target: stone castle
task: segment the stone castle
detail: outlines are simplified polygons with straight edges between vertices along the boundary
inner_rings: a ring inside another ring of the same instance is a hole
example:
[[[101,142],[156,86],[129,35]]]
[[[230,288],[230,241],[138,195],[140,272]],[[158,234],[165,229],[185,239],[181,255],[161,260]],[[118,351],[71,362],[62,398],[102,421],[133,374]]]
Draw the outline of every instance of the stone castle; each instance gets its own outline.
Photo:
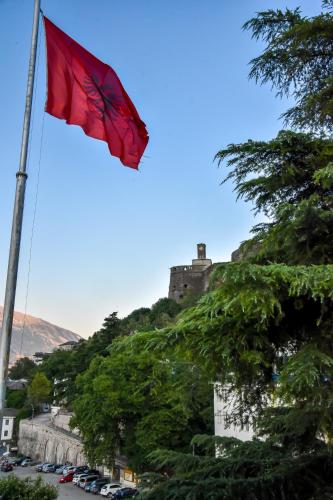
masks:
[[[200,294],[208,290],[209,282],[209,278],[213,269],[216,264],[213,264],[211,259],[206,258],[206,245],[200,242],[197,246],[197,258],[192,260],[192,265],[183,265],[175,266],[170,269],[170,280],[168,297],[179,303],[189,294],[191,293],[195,295]]]

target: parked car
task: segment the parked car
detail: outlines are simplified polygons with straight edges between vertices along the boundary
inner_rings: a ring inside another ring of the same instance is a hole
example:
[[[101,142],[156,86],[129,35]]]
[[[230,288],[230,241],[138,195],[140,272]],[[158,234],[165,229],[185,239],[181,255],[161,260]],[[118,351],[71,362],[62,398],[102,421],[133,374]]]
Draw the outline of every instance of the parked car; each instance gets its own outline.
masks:
[[[79,481],[85,477],[89,476],[88,475],[87,473],[75,473],[73,477],[73,484],[75,484],[79,483]]]
[[[51,473],[55,472],[56,468],[57,470],[58,465],[56,464],[48,464],[44,465],[42,470],[46,473],[50,473],[51,471]]]
[[[46,465],[48,465],[48,463],[38,463],[35,468],[36,472],[42,472],[43,467]]]
[[[79,487],[84,489],[87,485],[88,484],[92,482],[98,478],[98,476],[96,475],[87,475],[87,476],[82,478],[77,484]]]
[[[103,496],[111,498],[112,494],[121,489],[121,485],[117,483],[107,483],[106,485],[101,488],[100,493]]]
[[[89,492],[93,494],[98,494],[103,486],[109,483],[110,479],[108,478],[99,478],[94,481],[86,486],[85,491]]]
[[[89,469],[89,467],[87,466],[77,466],[75,469],[75,473],[79,474],[84,473],[88,473]]]
[[[95,469],[91,469],[87,468],[84,472],[86,472],[90,475],[93,475],[100,476],[100,472],[99,471]]]
[[[45,463],[42,468],[42,472],[46,472],[48,467],[52,465],[51,463]]]
[[[76,467],[74,466],[66,466],[63,470],[62,474],[65,475],[70,471],[73,471],[73,475],[75,472]]]
[[[32,466],[37,464],[37,462],[30,458],[26,458],[26,459],[22,461],[21,466],[23,467]]]
[[[70,471],[74,471],[75,475],[77,473],[85,473],[89,469],[88,466],[80,466],[66,465],[64,468],[62,473],[65,475],[66,473]]]
[[[16,466],[18,466],[22,464],[22,462],[28,458],[32,458],[31,457],[25,456],[20,456],[22,457],[17,457],[17,458],[13,460],[13,464]]]
[[[126,487],[119,489],[119,490],[112,494],[111,498],[114,500],[133,497],[138,491],[137,489],[128,487]]]
[[[13,470],[14,468],[13,464],[12,464],[8,462],[4,462],[1,466],[1,471],[6,472],[14,471]]]
[[[73,475],[69,473],[65,475],[60,477],[59,482],[59,483],[63,483],[72,482],[74,473]]]
[[[64,469],[66,466],[64,465],[60,465],[55,471],[56,474],[62,474]]]
[[[62,474],[65,476],[70,475],[74,477],[75,471],[75,469],[71,469],[69,470],[68,470],[66,474]]]

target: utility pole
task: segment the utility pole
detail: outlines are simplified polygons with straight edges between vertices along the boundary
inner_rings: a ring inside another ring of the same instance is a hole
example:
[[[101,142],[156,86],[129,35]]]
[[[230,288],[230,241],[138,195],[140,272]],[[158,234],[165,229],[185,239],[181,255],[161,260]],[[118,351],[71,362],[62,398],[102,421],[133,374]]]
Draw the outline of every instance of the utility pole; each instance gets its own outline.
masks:
[[[8,369],[15,300],[20,247],[22,228],[23,215],[26,181],[27,177],[26,168],[29,139],[31,113],[35,71],[39,21],[40,5],[40,0],[34,0],[34,8],[33,23],[28,75],[26,98],[24,116],[19,169],[16,175],[16,189],[13,216],[11,237],[6,286],[2,327],[0,341],[0,413],[5,408],[6,392],[6,381]]]

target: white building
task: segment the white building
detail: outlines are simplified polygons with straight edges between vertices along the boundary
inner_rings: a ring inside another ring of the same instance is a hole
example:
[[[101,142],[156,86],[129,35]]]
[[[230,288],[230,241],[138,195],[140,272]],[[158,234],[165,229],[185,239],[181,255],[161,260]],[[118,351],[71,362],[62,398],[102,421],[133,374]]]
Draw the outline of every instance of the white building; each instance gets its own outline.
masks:
[[[255,433],[253,428],[248,424],[243,426],[231,424],[228,417],[232,410],[233,400],[229,393],[227,398],[228,391],[222,388],[221,384],[217,383],[214,386],[214,419],[215,435],[223,437],[234,437],[243,441],[251,440]]]
[[[1,438],[0,440],[3,445],[7,447],[7,452],[9,449],[9,445],[13,438],[14,428],[14,423],[17,412],[17,410],[16,409],[6,408],[3,413],[1,429]]]
[[[63,343],[58,346],[58,349],[63,350],[70,351],[72,350],[79,345],[79,342],[77,341],[68,341],[64,343]]]

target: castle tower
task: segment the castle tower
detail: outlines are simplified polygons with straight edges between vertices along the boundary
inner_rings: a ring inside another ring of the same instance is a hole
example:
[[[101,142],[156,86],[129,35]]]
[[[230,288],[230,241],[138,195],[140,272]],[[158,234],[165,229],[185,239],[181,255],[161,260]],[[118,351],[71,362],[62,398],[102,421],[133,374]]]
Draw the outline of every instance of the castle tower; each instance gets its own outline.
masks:
[[[200,244],[197,244],[197,253],[198,259],[206,259],[206,244],[202,243],[198,243]]]
[[[199,266],[204,268],[208,267],[212,265],[212,263],[211,259],[207,259],[206,256],[206,244],[204,243],[198,243],[197,246],[197,259],[193,259],[192,262],[192,266]]]
[[[183,265],[175,266],[170,269],[170,280],[168,297],[173,299],[179,303],[190,293],[196,295],[200,295],[208,289],[209,280],[209,276],[212,269],[212,260],[206,258],[206,247],[205,243],[199,243],[197,246],[197,258],[192,260],[192,265]]]

